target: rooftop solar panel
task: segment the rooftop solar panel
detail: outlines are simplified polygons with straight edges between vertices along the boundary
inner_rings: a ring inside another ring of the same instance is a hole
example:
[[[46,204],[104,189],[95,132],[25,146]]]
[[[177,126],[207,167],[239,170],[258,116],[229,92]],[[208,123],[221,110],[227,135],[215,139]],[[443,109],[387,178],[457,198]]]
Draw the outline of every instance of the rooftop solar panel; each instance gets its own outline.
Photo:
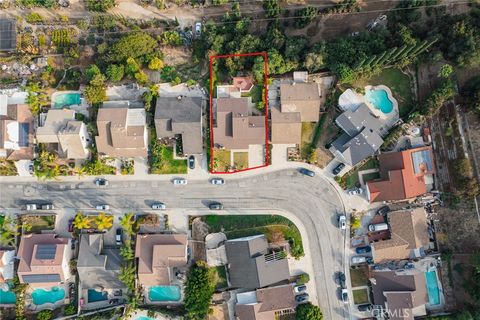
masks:
[[[433,170],[433,162],[431,156],[430,150],[428,148],[427,150],[423,150],[417,151],[412,153],[412,158],[414,170],[415,174],[419,174],[423,172],[428,172]]]
[[[35,275],[23,275],[22,277],[24,282],[29,283],[41,283],[56,282],[60,282],[61,280],[60,275],[58,274],[37,274]]]
[[[22,147],[28,147],[29,141],[29,123],[20,123],[19,126],[19,146]]]
[[[38,245],[36,253],[36,258],[40,260],[51,260],[55,258],[56,246],[54,245],[48,244],[50,245]]]

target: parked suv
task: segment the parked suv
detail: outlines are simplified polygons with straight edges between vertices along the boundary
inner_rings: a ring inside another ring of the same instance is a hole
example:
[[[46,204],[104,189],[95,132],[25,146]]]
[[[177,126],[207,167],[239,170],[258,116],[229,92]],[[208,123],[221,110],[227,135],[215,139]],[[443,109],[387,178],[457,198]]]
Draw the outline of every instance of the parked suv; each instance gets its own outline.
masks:
[[[337,165],[332,171],[332,172],[335,176],[339,174],[345,167],[345,164],[343,163],[341,163]]]
[[[376,214],[380,215],[384,215],[388,213],[389,211],[390,213],[390,208],[387,206],[383,206],[377,210]]]
[[[300,168],[299,171],[301,174],[306,175],[310,177],[314,177],[315,176],[315,172],[312,171],[308,169],[304,168]]]
[[[116,245],[118,246],[122,245],[123,240],[122,239],[123,232],[121,228],[117,228],[116,231],[115,239],[116,241]]]
[[[209,204],[209,209],[212,210],[221,210],[223,209],[223,205],[222,204],[218,202],[214,202],[214,203]]]
[[[388,225],[385,223],[379,223],[377,224],[371,224],[368,226],[368,230],[371,232],[375,232],[388,230]]]
[[[189,157],[188,160],[189,169],[193,170],[195,167],[195,159],[193,155]]]
[[[342,214],[343,215],[339,215],[338,220],[338,227],[343,230],[346,229],[346,216]]]

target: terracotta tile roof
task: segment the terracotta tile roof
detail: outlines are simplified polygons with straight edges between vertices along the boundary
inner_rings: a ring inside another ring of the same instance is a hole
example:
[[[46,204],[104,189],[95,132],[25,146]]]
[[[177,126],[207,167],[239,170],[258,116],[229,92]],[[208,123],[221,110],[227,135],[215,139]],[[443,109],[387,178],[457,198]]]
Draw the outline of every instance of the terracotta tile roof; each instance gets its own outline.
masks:
[[[393,260],[399,260],[413,258],[412,250],[421,248],[425,249],[428,248],[429,242],[426,214],[423,207],[410,210],[404,210],[391,212],[388,216],[391,234],[391,239],[372,243],[372,248],[373,258],[376,263],[381,263]]]
[[[247,92],[249,91],[253,88],[254,84],[253,83],[253,79],[250,77],[233,77],[233,86],[239,90],[243,92]]]
[[[368,193],[370,202],[391,201],[396,201],[414,198],[426,193],[426,188],[424,176],[427,174],[433,174],[435,171],[433,164],[433,154],[431,146],[427,146],[399,152],[384,153],[379,156],[381,180],[367,182]]]

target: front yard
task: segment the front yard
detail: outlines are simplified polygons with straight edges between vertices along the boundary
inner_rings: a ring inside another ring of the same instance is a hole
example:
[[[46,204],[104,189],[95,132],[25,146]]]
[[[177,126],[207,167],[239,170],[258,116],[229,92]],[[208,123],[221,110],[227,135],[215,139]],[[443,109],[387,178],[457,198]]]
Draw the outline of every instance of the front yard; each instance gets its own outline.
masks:
[[[241,170],[247,168],[248,168],[248,152],[235,152],[233,156],[234,164],[236,170]]]
[[[372,157],[363,164],[354,168],[347,173],[341,177],[335,177],[335,179],[339,184],[342,188],[347,189],[353,188],[359,186],[360,182],[359,177],[359,172],[365,170],[379,168],[378,160],[374,157]],[[372,173],[364,175],[364,179],[366,178],[371,180],[374,178],[379,177],[378,173]]]
[[[352,287],[366,286],[368,283],[368,274],[367,276],[368,271],[366,266],[358,266],[360,267],[352,268],[350,269],[350,273],[351,283]]]
[[[365,288],[363,289],[352,290],[353,300],[354,300],[354,304],[362,304],[367,303],[369,302],[368,293],[368,289]]]
[[[0,176],[16,176],[17,174],[17,169],[16,169],[14,161],[4,160],[6,159],[0,159]]]
[[[23,229],[24,231],[30,233],[37,233],[43,230],[53,230],[55,227],[55,221],[56,215],[43,215],[39,216],[33,215],[25,215],[21,218]]]
[[[202,220],[209,225],[209,232],[224,232],[228,239],[232,239],[261,234],[265,234],[269,243],[281,243],[284,239],[290,243],[291,253],[293,257],[298,258],[302,257],[304,253],[301,235],[297,227],[289,219],[276,215],[243,215],[239,216],[223,215],[210,215],[202,217]]]
[[[231,166],[231,151],[229,150],[213,150],[213,161],[214,171],[221,171],[225,172],[228,171]]]
[[[187,160],[177,160],[173,158],[173,148],[160,143],[156,141],[151,144],[150,157],[149,156],[150,169],[150,174],[183,174],[187,173]]]

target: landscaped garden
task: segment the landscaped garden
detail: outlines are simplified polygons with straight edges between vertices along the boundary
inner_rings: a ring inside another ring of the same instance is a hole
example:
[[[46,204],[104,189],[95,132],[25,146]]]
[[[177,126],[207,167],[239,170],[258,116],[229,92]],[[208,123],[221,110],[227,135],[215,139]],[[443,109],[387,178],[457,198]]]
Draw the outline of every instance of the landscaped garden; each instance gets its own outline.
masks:
[[[94,229],[102,231],[103,230],[110,230],[113,226],[113,215],[108,215],[103,212],[96,216],[87,216],[83,214],[80,210],[76,215],[73,222],[73,226],[78,230],[85,229]]]
[[[173,158],[174,153],[173,148],[161,143],[157,141],[155,135],[152,139],[150,146],[150,155],[149,159],[150,165],[150,174],[182,174],[187,173],[187,160],[178,160]]]
[[[15,242],[15,237],[17,234],[17,230],[15,221],[12,218],[8,217],[3,216],[5,215],[0,215],[0,246],[13,246]]]
[[[361,165],[356,167],[341,177],[337,176],[336,175],[335,179],[339,184],[342,188],[347,189],[353,188],[360,185],[359,176],[359,172],[364,170],[373,169],[379,168],[378,160],[374,157],[372,157],[365,162]],[[371,180],[378,176],[373,174],[369,174],[368,178]]]
[[[210,232],[224,232],[228,239],[232,239],[237,238],[261,234],[265,234],[269,242],[280,243],[286,239],[290,244],[291,255],[296,258],[301,258],[304,254],[301,235],[297,227],[289,219],[276,215],[243,215],[239,216],[223,215],[209,215],[201,218],[209,225]]]
[[[229,150],[213,150],[213,166],[214,166],[213,170],[216,171],[227,171],[230,169],[231,165],[231,151]]]
[[[233,156],[234,164],[236,170],[241,170],[247,168],[248,168],[248,152],[235,152]]]
[[[0,176],[16,176],[17,174],[17,170],[13,161],[6,160],[4,159],[0,159]]]
[[[360,289],[352,290],[353,300],[354,300],[354,304],[364,304],[369,302],[368,295],[368,289],[364,288],[362,289]]]
[[[35,215],[25,215],[21,217],[22,225],[24,232],[35,233],[41,232],[43,230],[53,230],[55,227],[55,221],[56,215],[43,215],[39,216]]]

